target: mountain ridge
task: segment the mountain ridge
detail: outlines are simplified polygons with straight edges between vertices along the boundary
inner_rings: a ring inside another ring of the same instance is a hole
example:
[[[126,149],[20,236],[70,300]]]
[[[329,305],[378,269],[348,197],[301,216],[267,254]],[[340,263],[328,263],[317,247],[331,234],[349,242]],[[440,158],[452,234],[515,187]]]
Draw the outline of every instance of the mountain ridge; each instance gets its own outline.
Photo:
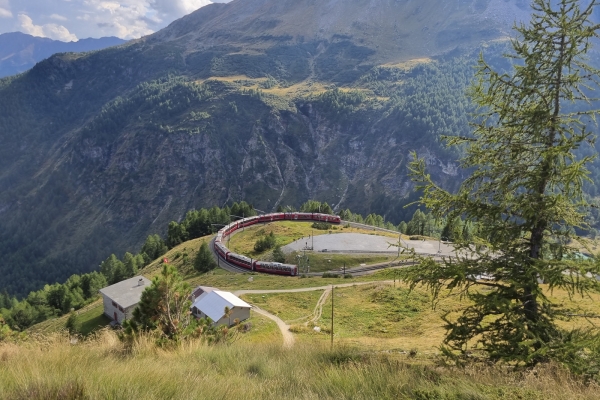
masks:
[[[215,45],[236,45],[236,40],[243,39],[246,45],[253,40],[263,38],[254,47],[250,44],[251,50],[262,50],[269,45],[268,37],[286,39],[291,42],[347,38],[354,39],[362,45],[370,48],[381,47],[375,52],[381,63],[442,54],[458,46],[478,43],[482,40],[508,36],[514,22],[526,18],[529,14],[529,8],[523,0],[478,0],[457,2],[455,7],[446,1],[441,8],[438,2],[423,2],[388,0],[338,0],[320,1],[314,0],[274,2],[270,0],[235,0],[226,4],[210,4],[174,22],[161,31],[151,35],[146,39],[176,40],[187,35],[193,36],[205,49]]]
[[[100,50],[109,47],[126,43],[126,41],[116,37],[91,38],[81,39],[76,42],[64,42],[30,35],[19,32],[11,32],[9,33],[0,34],[0,78],[1,78],[21,73],[31,68],[38,62],[56,53],[69,52],[83,52]]]

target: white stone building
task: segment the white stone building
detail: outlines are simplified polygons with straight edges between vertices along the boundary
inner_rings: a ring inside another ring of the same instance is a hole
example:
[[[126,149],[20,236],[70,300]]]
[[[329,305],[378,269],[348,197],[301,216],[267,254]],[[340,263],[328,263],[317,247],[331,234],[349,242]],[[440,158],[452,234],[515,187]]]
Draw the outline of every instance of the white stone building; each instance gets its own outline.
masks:
[[[142,292],[151,285],[151,281],[143,276],[137,276],[99,290],[103,297],[104,314],[116,322],[120,324],[125,320],[131,319],[133,311],[137,306],[141,298]]]
[[[250,310],[253,307],[236,296],[229,292],[220,291],[213,288],[206,288],[202,287],[196,289],[192,296],[195,297],[191,309],[194,316],[198,318],[209,317],[215,326],[222,325],[232,326],[236,319],[242,321],[250,318]],[[225,306],[231,310],[230,316],[225,316]]]

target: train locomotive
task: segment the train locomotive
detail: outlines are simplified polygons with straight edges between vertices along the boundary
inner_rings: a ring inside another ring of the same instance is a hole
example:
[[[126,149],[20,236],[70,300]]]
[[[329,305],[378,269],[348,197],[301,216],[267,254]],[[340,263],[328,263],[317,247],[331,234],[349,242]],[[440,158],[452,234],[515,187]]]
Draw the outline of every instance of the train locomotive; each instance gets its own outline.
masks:
[[[292,213],[273,213],[250,217],[233,222],[219,230],[214,241],[214,249],[218,256],[230,263],[242,268],[253,271],[281,275],[294,276],[298,275],[298,269],[297,265],[279,263],[256,260],[246,256],[230,252],[225,245],[225,241],[229,235],[239,229],[256,224],[287,220],[298,221],[307,221],[324,222],[334,224],[340,224],[341,220],[339,216],[317,213],[308,213],[294,212]]]

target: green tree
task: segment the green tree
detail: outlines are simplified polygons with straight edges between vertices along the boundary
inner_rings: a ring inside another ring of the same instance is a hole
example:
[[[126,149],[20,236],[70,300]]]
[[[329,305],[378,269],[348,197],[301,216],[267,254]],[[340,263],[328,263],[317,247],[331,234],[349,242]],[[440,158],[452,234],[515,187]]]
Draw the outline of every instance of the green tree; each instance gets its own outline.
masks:
[[[19,330],[23,330],[32,325],[40,321],[40,317],[39,312],[26,301],[21,302],[10,310],[10,315],[6,316],[7,321],[12,328]]]
[[[281,249],[281,246],[276,246],[273,251],[273,258],[275,262],[284,263],[286,259],[285,255]]]
[[[168,230],[166,243],[169,248],[173,248],[178,245],[188,240],[188,234],[184,224],[179,224],[175,221],[171,221],[168,226]]]
[[[100,268],[101,273],[105,276],[108,283],[111,284],[118,282],[124,279],[125,275],[124,266],[122,262],[112,253],[106,260],[101,263]]]
[[[138,255],[134,256],[132,253],[126,252],[123,259],[123,265],[125,277],[128,278],[135,276],[138,272],[140,268],[142,268],[144,263],[143,256]]]
[[[14,333],[10,328],[0,313],[0,342],[4,341],[8,339],[14,335]]]
[[[156,331],[165,339],[177,341],[185,335],[193,320],[190,311],[191,302],[189,298],[191,291],[189,284],[184,282],[174,266],[164,263],[160,276],[155,277],[151,285],[143,291],[138,307],[134,311],[132,321],[125,329],[132,330],[139,330]]]
[[[402,220],[398,226],[398,231],[401,233],[407,233],[407,223],[403,221]]]
[[[300,207],[300,212],[314,213],[333,214],[333,210],[326,202],[322,203],[314,200],[309,200]]]
[[[586,126],[597,113],[589,110],[587,94],[597,86],[597,71],[585,64],[585,55],[598,27],[589,22],[596,0],[582,9],[578,0],[533,0],[534,11],[530,25],[516,27],[520,37],[512,41],[514,68],[511,74],[496,73],[481,57],[477,73],[478,81],[470,90],[470,96],[479,108],[473,123],[474,137],[451,137],[448,145],[463,146],[462,168],[474,171],[463,183],[456,194],[447,193],[434,183],[426,172],[424,160],[415,160],[411,165],[413,177],[424,191],[421,200],[438,218],[464,216],[468,222],[478,222],[478,240],[475,254],[467,241],[457,241],[457,248],[471,254],[447,260],[441,265],[428,261],[406,271],[404,277],[413,285],[422,284],[428,286],[437,298],[443,288],[457,290],[473,302],[458,318],[445,317],[448,332],[445,341],[447,354],[464,354],[471,344],[480,343],[492,360],[515,361],[530,365],[551,357],[563,344],[564,335],[556,325],[557,306],[549,301],[539,282],[546,282],[551,288],[561,288],[572,294],[584,294],[593,289],[600,289],[598,281],[590,277],[600,272],[598,266],[591,263],[569,261],[561,257],[576,249],[569,246],[573,238],[573,227],[584,228],[588,205],[582,193],[582,184],[587,178],[589,157],[576,158],[573,151],[595,140]]]
[[[202,273],[210,271],[216,268],[217,264],[212,253],[209,248],[206,242],[203,242],[199,249],[194,260],[194,267],[197,271]]]
[[[47,295],[46,296],[48,304],[55,309],[61,314],[67,312],[71,308],[72,302],[69,291],[66,285],[62,284],[55,284],[48,287]]]
[[[257,240],[257,241],[254,246],[254,250],[259,253],[260,253],[273,248],[276,244],[276,238],[272,230],[269,234]]]
[[[460,241],[463,237],[463,229],[464,231],[463,223],[459,215],[451,218],[447,218],[446,223],[442,231],[441,236],[447,240],[454,241]]]
[[[80,333],[81,329],[81,323],[76,313],[75,312],[71,312],[65,324],[65,327],[71,335],[75,335]]]
[[[152,261],[160,257],[165,254],[168,250],[168,248],[164,241],[161,239],[159,235],[155,234],[156,235],[149,235],[144,244],[142,248],[140,253],[144,259],[144,266],[147,265]]]
[[[107,281],[103,274],[95,271],[94,272],[82,275],[81,278],[81,288],[85,299],[89,299],[93,298],[97,296],[99,290],[107,286],[108,286]]]
[[[411,235],[424,235],[425,227],[427,220],[426,215],[422,211],[417,209],[413,215],[412,219],[407,225],[407,229],[406,234]]]

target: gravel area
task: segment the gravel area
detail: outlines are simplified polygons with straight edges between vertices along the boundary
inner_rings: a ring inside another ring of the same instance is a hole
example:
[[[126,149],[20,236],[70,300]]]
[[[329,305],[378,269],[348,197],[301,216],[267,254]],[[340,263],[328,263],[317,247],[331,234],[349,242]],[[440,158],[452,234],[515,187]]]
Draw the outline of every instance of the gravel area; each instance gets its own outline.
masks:
[[[340,233],[315,236],[313,245],[313,238],[305,237],[290,244],[283,247],[282,250],[286,253],[308,249],[313,246],[315,252],[331,252],[342,253],[349,252],[354,253],[385,252],[394,253],[398,252],[397,241],[398,240],[390,237],[374,235],[354,233]],[[453,254],[453,248],[437,241],[424,241],[402,240],[402,247],[414,248],[417,253],[422,254],[436,254],[440,247],[442,255],[449,255]]]

